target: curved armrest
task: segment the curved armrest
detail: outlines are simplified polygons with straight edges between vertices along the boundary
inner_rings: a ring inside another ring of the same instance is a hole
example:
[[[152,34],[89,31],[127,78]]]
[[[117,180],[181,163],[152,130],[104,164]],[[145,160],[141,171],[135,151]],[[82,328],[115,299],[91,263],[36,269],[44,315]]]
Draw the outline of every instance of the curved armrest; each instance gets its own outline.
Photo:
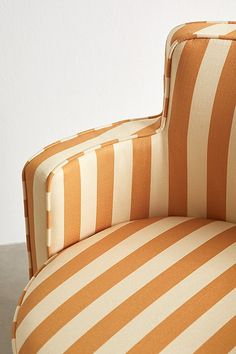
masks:
[[[72,244],[112,225],[134,219],[147,217],[151,212],[151,181],[152,137],[160,127],[160,115],[141,119],[127,120],[115,123],[109,126],[87,131],[70,138],[59,141],[45,148],[26,163],[23,172],[23,181],[27,242],[30,266],[30,275],[34,274],[48,258]]]

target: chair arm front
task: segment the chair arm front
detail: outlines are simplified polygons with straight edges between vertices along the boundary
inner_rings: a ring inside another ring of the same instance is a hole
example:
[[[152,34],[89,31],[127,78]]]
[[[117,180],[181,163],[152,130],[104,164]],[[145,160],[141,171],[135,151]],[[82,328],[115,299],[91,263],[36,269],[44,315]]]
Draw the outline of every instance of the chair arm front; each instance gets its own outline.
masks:
[[[146,217],[153,213],[151,188],[152,176],[155,172],[151,167],[154,145],[151,141],[160,127],[160,115],[146,118],[121,121],[108,126],[83,132],[71,138],[59,141],[47,147],[25,164],[23,172],[23,181],[27,242],[31,276],[37,271],[48,258],[74,243],[99,231],[118,223]]]

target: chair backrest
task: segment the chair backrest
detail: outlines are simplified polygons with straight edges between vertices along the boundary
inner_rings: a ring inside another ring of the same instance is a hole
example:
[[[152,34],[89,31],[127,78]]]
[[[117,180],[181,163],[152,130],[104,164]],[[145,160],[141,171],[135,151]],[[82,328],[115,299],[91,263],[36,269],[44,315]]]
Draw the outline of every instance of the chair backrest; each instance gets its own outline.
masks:
[[[171,31],[166,43],[165,89],[163,120],[163,131],[159,135],[157,144],[159,153],[158,164],[159,171],[157,183],[158,197],[157,213],[165,215],[181,215],[205,217],[236,222],[236,76],[236,22],[218,23],[201,22],[186,24],[178,27]]]
[[[154,216],[176,215],[205,217],[236,222],[236,115],[235,111],[236,95],[236,23],[204,23],[200,22],[180,26],[172,31],[167,40],[166,52],[164,109],[162,114],[157,116],[118,122],[109,126],[80,133],[69,139],[63,139],[47,147],[33,157],[25,166],[23,173],[24,198],[27,241],[31,275],[35,273],[49,257],[84,238],[119,223]]]

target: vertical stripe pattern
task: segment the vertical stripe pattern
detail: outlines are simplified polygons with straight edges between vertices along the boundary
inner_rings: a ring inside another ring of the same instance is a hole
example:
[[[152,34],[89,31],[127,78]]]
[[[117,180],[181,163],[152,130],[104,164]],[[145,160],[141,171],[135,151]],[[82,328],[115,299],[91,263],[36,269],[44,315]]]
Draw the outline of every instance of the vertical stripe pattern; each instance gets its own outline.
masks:
[[[236,79],[236,22],[200,22],[181,25],[171,31],[166,44],[163,114],[157,116],[123,121],[88,131],[52,144],[31,159],[24,168],[23,181],[27,242],[30,261],[30,274],[34,274],[21,296],[13,321],[13,351],[20,354],[37,353],[118,353],[218,353],[235,352],[236,284]]]
[[[31,273],[36,271],[48,257],[68,246],[96,232],[121,222],[157,215],[179,215],[214,218],[232,222],[236,222],[235,173],[234,141],[235,137],[235,120],[234,116],[236,99],[235,70],[235,23],[198,22],[180,26],[172,30],[167,40],[166,53],[164,106],[162,117],[156,116],[144,119],[125,120],[103,128],[91,130],[49,146],[27,163],[24,172],[26,221],[29,232],[28,241]],[[52,210],[45,212],[45,207],[49,199]],[[50,189],[49,196],[44,192]],[[65,182],[58,183],[58,179]]]
[[[208,216],[211,218],[226,220],[226,200],[227,178],[227,173],[228,151],[233,117],[236,103],[236,83],[235,79],[236,75],[236,42],[232,42],[221,74],[216,93],[215,100],[212,112],[208,144],[208,157],[207,200]]]
[[[215,99],[218,81],[219,81],[223,67],[231,45],[231,41],[226,41],[223,46],[218,40],[213,39],[209,43],[205,52],[197,77],[194,89],[189,119],[189,123],[187,147],[188,159],[187,163],[188,167],[188,215],[206,217],[207,213],[206,207],[208,202],[206,200],[207,196],[207,161],[208,139],[212,110]],[[214,59],[214,67],[211,65]],[[201,140],[201,144],[199,144],[199,140]]]
[[[161,135],[163,140],[158,150],[162,160],[164,147],[168,145],[168,169],[163,180],[167,181],[169,190],[168,197],[168,215],[182,215],[211,218],[235,222],[236,199],[235,194],[235,156],[232,152],[234,148],[235,125],[234,118],[236,101],[235,60],[236,56],[235,33],[235,23],[202,23],[189,24],[176,28],[176,31],[172,31],[167,41],[167,51],[166,58],[168,69],[165,76],[170,76],[169,85],[169,90],[165,90],[169,102],[166,113],[167,119],[164,130]],[[184,42],[184,46],[179,59],[176,55]],[[164,170],[159,163],[162,174]],[[161,201],[161,208],[165,204]],[[165,156],[165,160],[164,167],[167,160]]]
[[[84,155],[79,158],[80,171],[81,185],[81,212],[80,235],[88,236],[95,233],[96,227],[96,217],[97,195],[97,161],[95,152],[91,152]]]
[[[28,238],[29,244],[30,275],[36,272],[50,256],[83,238],[117,223],[131,220],[131,201],[138,197],[138,191],[133,185],[139,168],[145,171],[146,163],[146,158],[150,160],[150,143],[148,149],[144,148],[141,152],[145,154],[141,158],[143,166],[139,167],[136,162],[133,172],[133,144],[135,145],[134,158],[138,159],[139,144],[133,142],[137,137],[140,142],[149,140],[156,132],[160,126],[160,115],[141,119],[125,120],[100,129],[94,129],[77,135],[69,139],[65,139],[50,145],[30,160],[25,166],[23,173],[23,184],[25,188],[25,205],[26,225],[29,232]],[[148,216],[148,208],[150,197],[150,170],[147,176],[143,173],[145,182],[143,200],[145,207],[141,207],[139,211],[135,211],[136,205],[133,205],[133,216],[143,217]],[[48,213],[46,209],[47,203],[56,207]],[[58,185],[58,179],[65,181]],[[48,228],[49,220],[52,227]],[[50,196],[46,193],[50,189]],[[58,238],[56,234],[59,229]],[[132,189],[134,194],[132,198]]]
[[[187,215],[187,209],[187,138],[189,118],[194,87],[199,69],[208,44],[208,40],[203,39],[198,46],[198,51],[194,50],[195,43],[194,40],[189,40],[184,47],[178,67],[173,95],[173,101],[170,116],[170,122],[168,135],[169,155],[169,215]]]
[[[81,185],[80,168],[78,159],[75,159],[68,164],[63,167],[64,173],[64,234],[64,247],[67,247],[72,244],[79,240],[78,236],[80,235],[81,205]],[[76,213],[71,213],[71,210],[76,210]]]

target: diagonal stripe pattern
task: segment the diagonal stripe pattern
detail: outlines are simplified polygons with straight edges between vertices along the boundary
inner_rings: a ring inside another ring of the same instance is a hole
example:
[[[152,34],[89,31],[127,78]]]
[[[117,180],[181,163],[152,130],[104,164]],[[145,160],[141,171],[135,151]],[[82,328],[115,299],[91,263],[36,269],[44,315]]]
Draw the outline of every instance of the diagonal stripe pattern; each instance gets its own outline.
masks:
[[[92,243],[88,243],[88,238],[62,252],[43,269],[29,286],[22,300],[15,325],[16,330],[15,345],[18,353],[75,353],[79,352],[88,353],[109,353],[114,352],[121,353],[129,351],[136,353],[148,352],[153,345],[162,350],[173,352],[184,346],[196,349],[209,341],[211,336],[215,335],[235,316],[235,295],[234,291],[236,276],[236,226],[231,223],[203,219],[180,217],[155,218],[126,223],[96,235],[97,239]],[[188,331],[200,333],[193,342],[188,343]],[[200,327],[208,327],[208,337],[201,334]],[[217,315],[222,308],[226,308],[225,317]]]

